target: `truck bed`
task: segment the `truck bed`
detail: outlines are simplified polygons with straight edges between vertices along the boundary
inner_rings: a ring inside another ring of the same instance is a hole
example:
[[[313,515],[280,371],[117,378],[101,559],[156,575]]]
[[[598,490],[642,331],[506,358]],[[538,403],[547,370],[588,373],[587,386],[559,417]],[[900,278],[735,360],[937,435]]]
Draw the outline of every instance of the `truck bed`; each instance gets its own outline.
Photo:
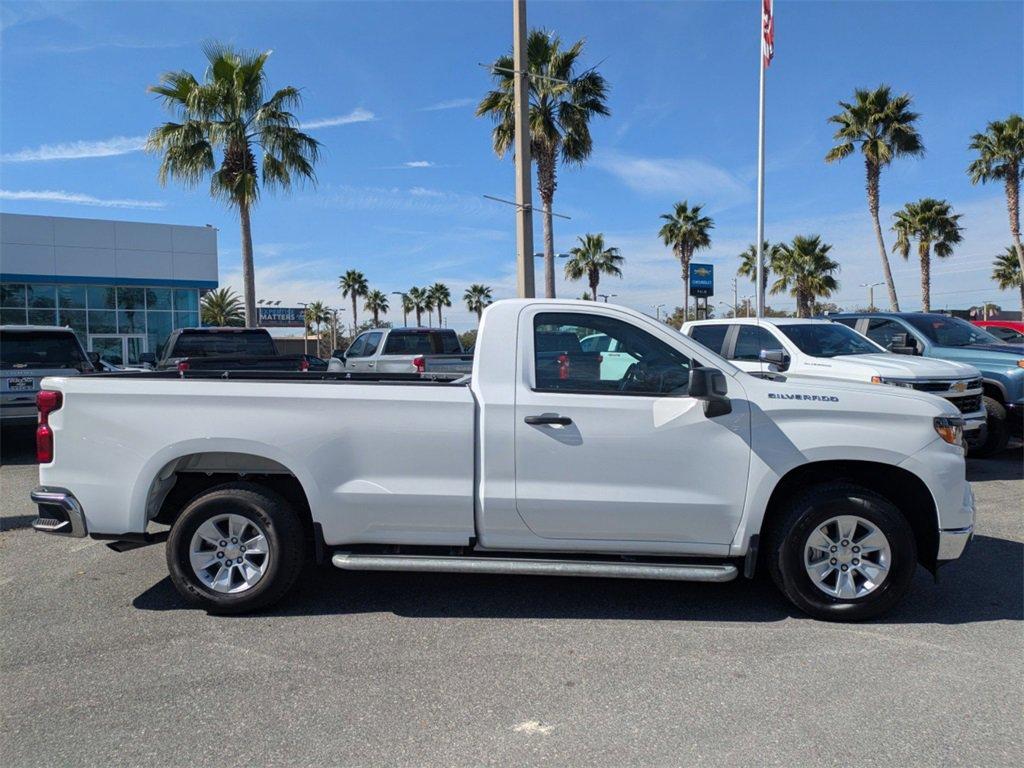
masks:
[[[153,371],[125,371],[97,374],[89,377],[95,379],[168,380],[173,379],[210,381],[214,380],[225,381],[309,383],[394,384],[460,387],[468,387],[468,382],[450,380],[443,378],[431,378],[429,374],[404,373],[332,371],[288,371],[209,369],[193,369],[181,372],[173,370]]]

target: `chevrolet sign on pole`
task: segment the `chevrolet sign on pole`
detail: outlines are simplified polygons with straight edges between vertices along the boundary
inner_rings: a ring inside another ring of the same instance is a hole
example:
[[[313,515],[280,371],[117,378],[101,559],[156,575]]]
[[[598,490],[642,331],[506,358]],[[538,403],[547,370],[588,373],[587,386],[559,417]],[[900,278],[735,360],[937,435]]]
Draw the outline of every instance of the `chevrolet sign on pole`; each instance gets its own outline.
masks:
[[[302,307],[266,307],[260,306],[258,310],[258,326],[267,328],[278,327],[295,327],[300,328],[304,327],[304,311]]]
[[[689,277],[690,295],[694,297],[703,298],[714,296],[714,273],[712,264],[703,264],[691,263],[689,268],[690,272]]]

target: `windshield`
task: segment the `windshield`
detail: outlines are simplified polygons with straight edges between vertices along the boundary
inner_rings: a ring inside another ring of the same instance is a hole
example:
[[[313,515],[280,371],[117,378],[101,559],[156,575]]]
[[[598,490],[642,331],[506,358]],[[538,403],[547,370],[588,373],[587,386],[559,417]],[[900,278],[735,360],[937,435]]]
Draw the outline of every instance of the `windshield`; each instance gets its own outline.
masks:
[[[35,368],[44,369],[81,368],[87,366],[76,337],[70,332],[62,333],[39,331],[5,331],[0,336],[0,367],[7,369]]]
[[[910,315],[904,318],[915,328],[920,331],[930,340],[939,346],[962,347],[980,344],[1003,344],[1004,342],[985,330],[959,318],[930,314]]]
[[[777,328],[804,353],[810,356],[828,358],[847,355],[874,354],[886,351],[874,343],[844,325],[833,323],[809,323],[805,324],[780,324]]]

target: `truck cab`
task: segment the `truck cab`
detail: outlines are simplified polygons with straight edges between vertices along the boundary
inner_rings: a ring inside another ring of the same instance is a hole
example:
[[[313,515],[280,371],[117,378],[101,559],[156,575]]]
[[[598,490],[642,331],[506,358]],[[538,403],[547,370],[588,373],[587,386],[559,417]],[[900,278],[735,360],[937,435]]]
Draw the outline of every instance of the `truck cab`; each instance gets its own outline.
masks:
[[[983,379],[983,402],[986,412],[987,435],[984,444],[975,449],[976,455],[991,455],[1003,450],[1011,437],[1021,437],[1024,425],[1024,346],[1007,344],[984,329],[958,318],[936,313],[865,312],[829,314],[828,319],[852,328],[892,352],[918,358],[932,358],[971,365],[981,372]]]

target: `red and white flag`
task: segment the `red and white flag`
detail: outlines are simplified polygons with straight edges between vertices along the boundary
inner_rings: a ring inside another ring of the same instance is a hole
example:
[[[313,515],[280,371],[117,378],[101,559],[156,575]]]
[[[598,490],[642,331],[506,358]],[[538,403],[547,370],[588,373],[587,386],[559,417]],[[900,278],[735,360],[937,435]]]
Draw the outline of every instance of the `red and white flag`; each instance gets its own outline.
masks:
[[[761,45],[763,64],[764,67],[768,67],[774,56],[774,17],[773,8],[774,0],[762,0],[762,38]]]

